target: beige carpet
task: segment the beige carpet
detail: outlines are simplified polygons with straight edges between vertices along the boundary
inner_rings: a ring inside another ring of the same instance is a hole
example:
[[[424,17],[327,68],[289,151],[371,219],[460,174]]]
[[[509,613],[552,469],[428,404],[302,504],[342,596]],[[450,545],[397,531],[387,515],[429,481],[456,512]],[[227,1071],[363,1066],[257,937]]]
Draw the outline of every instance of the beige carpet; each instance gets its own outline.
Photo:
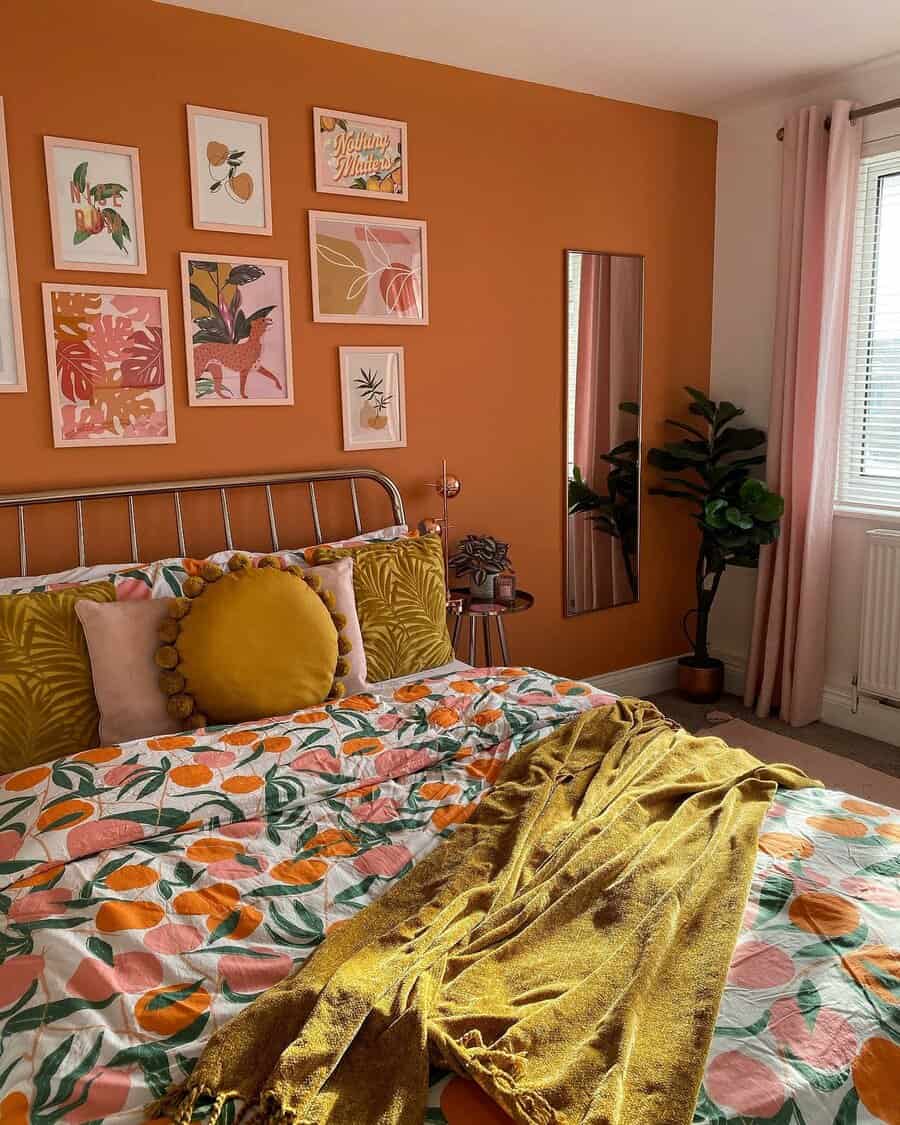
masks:
[[[708,727],[698,733],[719,737],[731,745],[745,749],[766,763],[788,763],[796,765],[811,776],[820,780],[829,788],[842,790],[875,802],[900,809],[900,779],[842,757],[738,719],[731,719]]]

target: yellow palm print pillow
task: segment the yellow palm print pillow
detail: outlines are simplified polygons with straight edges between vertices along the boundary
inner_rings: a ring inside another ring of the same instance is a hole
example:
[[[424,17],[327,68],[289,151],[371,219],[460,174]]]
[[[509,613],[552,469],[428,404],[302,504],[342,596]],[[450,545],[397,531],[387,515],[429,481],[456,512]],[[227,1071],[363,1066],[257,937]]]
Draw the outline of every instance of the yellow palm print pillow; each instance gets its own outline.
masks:
[[[0,771],[7,772],[93,747],[98,744],[98,710],[94,696],[89,657],[83,631],[74,609],[79,598],[99,602],[115,601],[115,591],[111,582],[99,582],[56,592],[28,593],[0,597]]]
[[[443,556],[440,537],[430,535],[345,549],[323,548],[316,554],[316,563],[324,563],[348,556],[354,559],[353,578],[357,609],[366,657],[368,680],[375,682],[443,665],[453,659],[453,650],[447,628]]]

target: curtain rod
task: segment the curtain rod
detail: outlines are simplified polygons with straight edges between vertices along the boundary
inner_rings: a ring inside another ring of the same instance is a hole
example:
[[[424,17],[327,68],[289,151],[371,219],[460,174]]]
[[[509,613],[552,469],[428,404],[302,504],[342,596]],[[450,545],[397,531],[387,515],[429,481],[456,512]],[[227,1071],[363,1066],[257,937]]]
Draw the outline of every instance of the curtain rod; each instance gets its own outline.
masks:
[[[896,108],[900,108],[900,98],[896,98],[882,102],[851,110],[848,117],[852,121]],[[776,136],[779,141],[783,141],[785,130],[782,126],[777,132]],[[825,128],[830,130],[831,119],[829,115],[825,120]]]

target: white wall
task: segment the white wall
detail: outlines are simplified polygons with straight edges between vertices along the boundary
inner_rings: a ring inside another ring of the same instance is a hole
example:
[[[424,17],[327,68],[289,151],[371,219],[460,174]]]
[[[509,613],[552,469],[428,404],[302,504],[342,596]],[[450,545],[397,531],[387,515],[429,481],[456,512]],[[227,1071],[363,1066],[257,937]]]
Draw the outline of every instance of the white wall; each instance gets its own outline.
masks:
[[[767,427],[774,314],[781,163],[781,146],[774,135],[790,111],[806,104],[824,104],[835,98],[849,98],[865,105],[900,97],[900,55],[845,72],[802,95],[761,99],[715,114],[719,118],[716,235],[711,396],[733,400],[747,409],[747,422]],[[870,521],[836,516],[829,621],[826,682],[831,705],[825,716],[834,723],[856,669],[861,571],[865,529],[891,525],[892,521]],[[731,569],[725,576],[711,626],[712,643],[718,654],[738,664],[745,659],[751,631],[755,572]],[[897,134],[900,146],[900,109],[863,119],[865,141]],[[895,711],[889,721],[900,728]]]

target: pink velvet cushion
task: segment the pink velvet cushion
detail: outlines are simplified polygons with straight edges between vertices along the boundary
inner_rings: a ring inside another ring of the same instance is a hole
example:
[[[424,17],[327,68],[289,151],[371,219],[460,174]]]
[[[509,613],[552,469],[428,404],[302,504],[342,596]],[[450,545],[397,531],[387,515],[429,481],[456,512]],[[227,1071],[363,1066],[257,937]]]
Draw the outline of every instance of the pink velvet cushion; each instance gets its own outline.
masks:
[[[166,712],[166,698],[158,687],[158,670],[154,658],[158,643],[157,629],[169,610],[170,598],[149,600],[97,603],[81,600],[76,603],[75,609],[86,638],[96,699],[100,715],[99,733],[103,743],[109,744],[177,732],[181,727]]]

